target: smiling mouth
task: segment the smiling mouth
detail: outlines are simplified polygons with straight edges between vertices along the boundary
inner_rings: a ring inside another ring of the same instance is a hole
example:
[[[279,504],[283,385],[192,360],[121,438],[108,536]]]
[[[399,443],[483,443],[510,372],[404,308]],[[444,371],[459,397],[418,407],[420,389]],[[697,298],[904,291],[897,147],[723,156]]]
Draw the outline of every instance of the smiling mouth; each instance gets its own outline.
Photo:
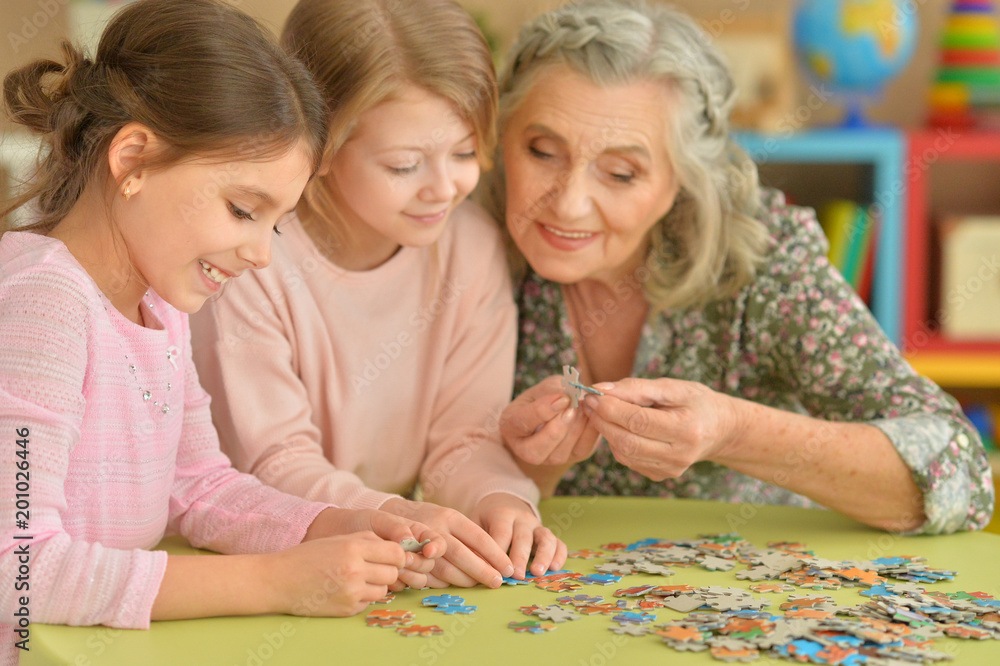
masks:
[[[223,284],[232,277],[215,267],[200,259],[199,261],[203,274],[218,284]]]
[[[569,232],[557,229],[543,224],[542,227],[548,232],[560,237],[570,239],[587,239],[597,234],[594,232]]]

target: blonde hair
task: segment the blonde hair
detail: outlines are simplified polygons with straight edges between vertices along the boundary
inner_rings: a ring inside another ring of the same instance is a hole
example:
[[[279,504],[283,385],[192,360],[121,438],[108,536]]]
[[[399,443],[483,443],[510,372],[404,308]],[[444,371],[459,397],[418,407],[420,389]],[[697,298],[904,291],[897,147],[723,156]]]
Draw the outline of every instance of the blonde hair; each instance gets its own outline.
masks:
[[[168,147],[140,166],[151,169],[169,166],[192,154],[247,160],[282,154],[304,138],[317,166],[326,137],[326,114],[323,100],[304,67],[281,50],[272,36],[253,19],[220,0],[139,0],[118,11],[103,33],[93,60],[68,43],[63,43],[63,63],[39,59],[13,71],[4,78],[4,104],[14,121],[43,136],[43,151],[37,170],[25,191],[0,207],[0,218],[29,202],[35,202],[38,212],[33,223],[18,228],[47,234],[71,210],[92,178],[109,178],[107,155],[114,136],[130,121],[148,126]]]
[[[500,82],[500,133],[534,86],[540,74],[554,67],[568,66],[600,86],[645,81],[664,81],[678,105],[665,114],[668,124],[668,153],[681,187],[672,209],[653,227],[650,254],[645,264],[653,269],[643,288],[653,315],[669,309],[689,307],[734,294],[752,280],[767,245],[766,227],[756,217],[760,198],[757,170],[750,157],[729,138],[728,116],[735,98],[735,88],[728,70],[705,34],[690,17],[672,8],[639,0],[582,0],[545,13],[526,25],[510,51]],[[512,241],[506,227],[506,200],[502,159],[484,182],[481,200],[501,226],[515,278],[524,277],[525,260]]]
[[[388,99],[406,85],[416,86],[452,102],[463,119],[472,125],[481,166],[488,168],[496,144],[497,84],[491,53],[479,28],[463,8],[450,0],[300,0],[289,16],[282,33],[281,44],[306,65],[318,83],[330,111],[329,135],[320,170],[327,166],[350,136],[360,115]],[[314,213],[334,224],[339,217],[336,202],[322,178],[308,184],[303,201],[306,215]]]

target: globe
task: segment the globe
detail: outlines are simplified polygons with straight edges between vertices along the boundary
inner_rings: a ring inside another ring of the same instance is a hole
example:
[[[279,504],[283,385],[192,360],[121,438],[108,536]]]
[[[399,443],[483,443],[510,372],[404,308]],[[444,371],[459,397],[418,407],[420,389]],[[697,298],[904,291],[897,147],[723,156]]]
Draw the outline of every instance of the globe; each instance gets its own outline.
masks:
[[[912,0],[801,0],[795,14],[793,39],[799,59],[809,77],[847,98],[849,116],[847,124],[865,124],[860,111],[861,101],[877,96],[887,82],[901,71],[912,57],[917,39],[917,21]]]

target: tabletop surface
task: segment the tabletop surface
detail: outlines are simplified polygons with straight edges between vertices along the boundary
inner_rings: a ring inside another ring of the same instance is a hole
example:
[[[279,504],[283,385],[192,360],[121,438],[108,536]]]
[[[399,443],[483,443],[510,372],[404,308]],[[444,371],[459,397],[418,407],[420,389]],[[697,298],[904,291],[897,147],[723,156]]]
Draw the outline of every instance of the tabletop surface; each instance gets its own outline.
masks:
[[[29,653],[21,653],[21,664],[123,665],[300,666],[319,664],[505,664],[522,657],[535,664],[596,666],[664,661],[681,666],[724,663],[706,653],[675,652],[656,635],[620,636],[608,630],[612,623],[608,616],[597,615],[559,624],[554,631],[540,635],[514,633],[507,624],[532,619],[519,612],[520,606],[554,604],[563,593],[552,593],[532,585],[504,586],[498,589],[405,590],[389,605],[375,605],[355,617],[324,619],[272,616],[155,622],[149,631],[124,631],[100,627],[80,628],[32,624]],[[647,538],[694,539],[700,535],[736,532],[761,549],[774,541],[804,542],[816,556],[836,560],[867,560],[898,555],[921,555],[932,568],[958,571],[955,580],[926,586],[930,590],[984,592],[1000,599],[1000,535],[981,532],[932,537],[901,537],[869,528],[832,512],[768,506],[726,504],[688,500],[577,497],[550,499],[540,505],[544,521],[573,549],[598,549],[610,542],[629,543]],[[584,592],[614,601],[613,590],[642,584],[747,587],[749,582],[735,577],[746,566],[738,564],[732,572],[710,571],[695,567],[677,569],[674,576],[631,575],[612,586],[590,585],[569,594]],[[404,637],[389,629],[366,626],[365,614],[378,608],[414,611],[417,625],[438,625],[445,634],[431,637]],[[1000,664],[1000,642],[944,638],[935,640],[935,650],[953,655],[955,664]],[[423,597],[445,593],[458,595],[479,608],[471,615],[445,615],[420,605]],[[855,587],[823,592],[844,606],[868,602]],[[568,559],[565,569],[590,574],[602,560]],[[685,617],[683,613],[661,608],[655,610],[658,623]],[[163,546],[172,553],[195,552],[183,544],[168,539]],[[788,594],[754,595],[770,597],[772,613]],[[794,663],[764,657],[756,663]],[[811,590],[797,589],[790,594],[820,594]]]

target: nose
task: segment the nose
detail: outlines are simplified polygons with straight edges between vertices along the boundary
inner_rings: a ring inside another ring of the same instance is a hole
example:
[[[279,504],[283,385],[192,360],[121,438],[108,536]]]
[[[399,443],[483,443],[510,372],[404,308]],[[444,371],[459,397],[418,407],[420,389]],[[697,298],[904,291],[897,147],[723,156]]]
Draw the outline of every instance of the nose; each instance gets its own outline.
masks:
[[[273,235],[273,227],[262,225],[258,225],[264,229],[256,232],[249,237],[245,243],[238,248],[237,253],[238,258],[251,264],[253,269],[259,269],[267,267],[270,263],[270,252]]]
[[[592,210],[592,200],[585,165],[579,165],[562,172],[550,191],[551,208],[559,220],[568,221],[579,219],[588,215]]]
[[[458,189],[447,165],[445,164],[436,164],[429,171],[429,180],[421,190],[422,197],[425,201],[434,202],[444,202],[451,201],[456,196]]]

